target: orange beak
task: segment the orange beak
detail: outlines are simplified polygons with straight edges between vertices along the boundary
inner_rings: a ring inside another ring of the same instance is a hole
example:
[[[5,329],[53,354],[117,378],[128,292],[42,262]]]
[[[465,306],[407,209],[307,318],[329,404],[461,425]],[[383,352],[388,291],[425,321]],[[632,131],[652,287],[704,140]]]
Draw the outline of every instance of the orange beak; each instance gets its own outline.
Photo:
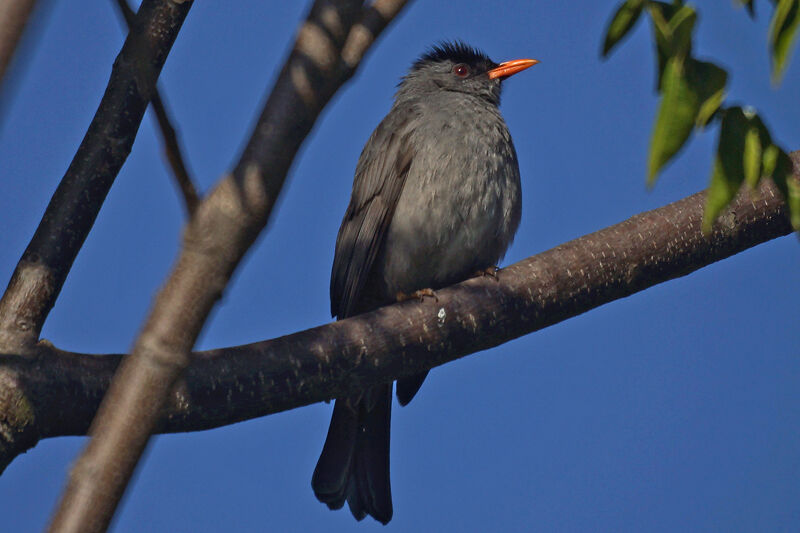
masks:
[[[534,59],[518,59],[500,63],[497,67],[488,71],[488,75],[490,79],[494,79],[498,78],[503,79],[522,71],[540,62]]]

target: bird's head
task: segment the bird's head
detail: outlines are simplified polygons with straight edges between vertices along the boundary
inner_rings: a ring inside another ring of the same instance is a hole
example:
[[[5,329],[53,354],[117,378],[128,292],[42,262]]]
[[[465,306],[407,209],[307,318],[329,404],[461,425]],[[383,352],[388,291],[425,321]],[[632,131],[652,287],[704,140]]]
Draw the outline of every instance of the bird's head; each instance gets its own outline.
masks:
[[[497,63],[491,60],[485,53],[462,42],[461,41],[441,43],[432,47],[416,61],[400,83],[397,96],[405,97],[423,96],[441,91],[448,91],[473,95],[483,98],[497,105],[499,103],[502,80],[539,62],[533,59],[522,59]]]

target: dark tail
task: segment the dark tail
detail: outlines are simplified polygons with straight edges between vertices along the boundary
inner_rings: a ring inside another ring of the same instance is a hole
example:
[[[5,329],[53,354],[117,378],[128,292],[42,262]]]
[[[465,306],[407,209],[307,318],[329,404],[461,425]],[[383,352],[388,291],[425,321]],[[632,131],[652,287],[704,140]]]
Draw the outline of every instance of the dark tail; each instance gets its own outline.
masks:
[[[401,406],[406,406],[414,397],[419,390],[428,374],[428,371],[397,380],[396,391],[397,398]]]
[[[389,469],[391,400],[391,384],[373,387],[361,398],[345,398],[336,400],[326,441],[312,478],[312,487],[317,498],[331,509],[340,509],[346,500],[354,517],[361,521],[367,514],[386,525],[392,518],[392,506]]]

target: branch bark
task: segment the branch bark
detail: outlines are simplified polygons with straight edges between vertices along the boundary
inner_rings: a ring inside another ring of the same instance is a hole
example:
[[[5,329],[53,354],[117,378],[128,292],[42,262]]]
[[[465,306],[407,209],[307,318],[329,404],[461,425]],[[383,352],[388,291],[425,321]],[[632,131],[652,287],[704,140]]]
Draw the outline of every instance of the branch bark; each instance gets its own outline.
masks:
[[[191,365],[163,408],[157,432],[180,432],[207,429],[351,394],[377,384],[410,375],[500,344],[671,279],[682,276],[751,247],[792,232],[784,202],[774,186],[765,180],[754,199],[742,194],[707,236],[700,231],[706,193],[700,193],[567,243],[501,270],[498,279],[476,278],[437,292],[438,302],[403,302],[368,313],[272,340],[191,354]],[[85,434],[122,355],[91,355],[62,352],[45,341],[39,344],[36,358],[0,356],[0,469],[43,437]],[[792,155],[800,164],[800,151]]]
[[[110,188],[130,151],[147,105],[151,99],[157,78],[191,4],[168,0],[147,0],[141,6],[135,28],[129,34],[114,64],[108,85],[93,119],[69,167],[49,203],[38,228],[16,267],[0,303],[0,351],[31,352],[39,337],[41,329],[61,290],[71,267],[95,220]]]
[[[295,155],[325,104],[353,73],[358,63],[348,62],[353,58],[360,59],[377,34],[363,35],[373,27],[380,31],[406,3],[398,0],[380,0],[366,9],[357,0],[317,0],[299,31],[295,45],[272,90],[256,127],[232,174],[223,178],[198,207],[186,230],[182,249],[172,271],[159,293],[130,354],[123,359],[88,433],[92,437],[75,465],[53,519],[50,531],[104,532],[154,428],[159,421],[161,408],[178,377],[189,363],[189,352],[209,314],[241,259],[266,224]]]

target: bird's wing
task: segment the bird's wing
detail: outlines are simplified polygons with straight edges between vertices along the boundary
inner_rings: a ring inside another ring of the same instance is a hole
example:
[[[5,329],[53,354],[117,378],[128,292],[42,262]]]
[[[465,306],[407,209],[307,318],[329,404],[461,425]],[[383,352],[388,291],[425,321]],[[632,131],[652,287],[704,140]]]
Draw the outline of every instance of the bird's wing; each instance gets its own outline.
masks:
[[[397,118],[399,114],[391,113],[382,121],[370,137],[361,155],[356,169],[351,200],[338,233],[330,287],[332,316],[343,318],[353,315],[374,261],[381,246],[402,190],[414,154],[409,141],[410,123],[413,119],[413,110],[401,118]]]

